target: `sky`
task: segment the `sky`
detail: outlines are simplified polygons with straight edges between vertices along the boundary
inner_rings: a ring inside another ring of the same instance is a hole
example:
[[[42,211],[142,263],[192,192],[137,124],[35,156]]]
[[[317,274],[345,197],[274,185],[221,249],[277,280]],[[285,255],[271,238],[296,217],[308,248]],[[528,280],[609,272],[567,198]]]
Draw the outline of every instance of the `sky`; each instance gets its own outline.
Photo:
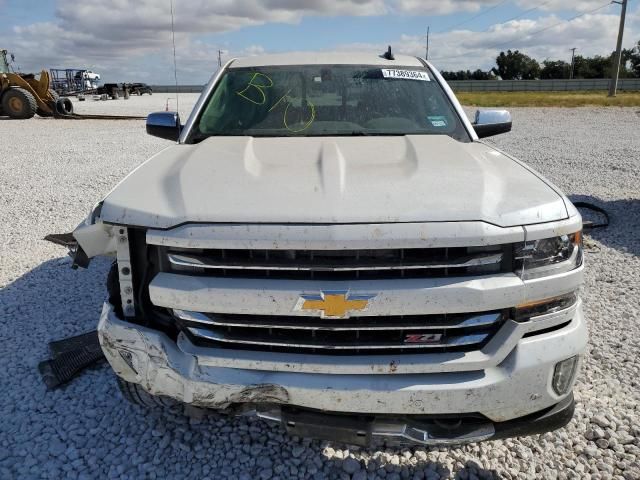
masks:
[[[239,56],[296,51],[364,50],[381,53],[389,45],[398,53],[425,56],[426,33],[429,26],[429,59],[439,70],[482,69],[487,70],[495,65],[495,58],[501,50],[517,49],[539,60],[556,59],[570,61],[572,47],[580,56],[607,55],[615,48],[621,5],[603,0],[173,0],[178,82],[184,85],[203,85],[217,69],[219,49],[223,61]],[[99,73],[106,82],[144,82],[157,85],[174,83],[171,25],[171,0],[0,0],[0,46],[15,54],[16,65],[24,72],[36,72],[44,68],[87,68]],[[629,0],[623,46],[630,48],[640,40],[640,0]]]

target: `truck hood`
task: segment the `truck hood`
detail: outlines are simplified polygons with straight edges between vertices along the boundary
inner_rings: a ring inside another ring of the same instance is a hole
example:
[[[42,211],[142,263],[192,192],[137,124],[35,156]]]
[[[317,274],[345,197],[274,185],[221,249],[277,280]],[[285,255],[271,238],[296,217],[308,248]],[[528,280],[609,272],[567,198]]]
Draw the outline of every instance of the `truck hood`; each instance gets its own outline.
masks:
[[[567,219],[567,211],[562,196],[538,175],[518,162],[482,143],[462,143],[445,136],[411,136],[268,138],[236,137],[212,137],[194,145],[173,145],[151,158],[126,177],[104,200],[100,216],[105,222],[164,229],[190,222],[226,223],[369,223],[406,222],[481,221],[504,227]]]

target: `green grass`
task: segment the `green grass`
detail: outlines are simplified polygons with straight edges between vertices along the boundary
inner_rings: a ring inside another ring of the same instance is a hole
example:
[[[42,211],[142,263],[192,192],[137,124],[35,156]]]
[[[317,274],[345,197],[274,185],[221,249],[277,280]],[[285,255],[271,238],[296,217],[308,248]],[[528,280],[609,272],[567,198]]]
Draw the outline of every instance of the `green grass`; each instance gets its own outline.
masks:
[[[619,92],[616,97],[608,97],[607,92],[597,91],[538,92],[457,92],[456,96],[463,105],[483,107],[570,107],[593,106],[607,106],[636,107],[640,106],[640,92]]]

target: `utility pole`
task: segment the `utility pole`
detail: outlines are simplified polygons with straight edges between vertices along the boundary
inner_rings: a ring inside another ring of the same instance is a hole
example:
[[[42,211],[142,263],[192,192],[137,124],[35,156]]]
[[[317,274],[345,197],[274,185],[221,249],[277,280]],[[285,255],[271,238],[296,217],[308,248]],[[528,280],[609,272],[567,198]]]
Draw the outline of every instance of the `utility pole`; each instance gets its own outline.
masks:
[[[609,88],[609,97],[615,97],[616,95],[622,52],[622,45],[625,21],[627,2],[627,0],[617,1],[614,0],[612,3],[616,3],[622,5],[620,20],[615,57],[613,66],[612,67],[612,77]]]
[[[430,27],[429,25],[427,29],[426,42],[426,53],[425,58],[428,62],[429,54],[429,39]]]
[[[222,56],[222,51],[218,49],[218,64],[220,68],[222,65],[221,54]]]
[[[571,64],[570,75],[570,79],[573,79],[574,75],[575,56],[575,53],[576,47],[574,47],[571,49],[572,53]]]

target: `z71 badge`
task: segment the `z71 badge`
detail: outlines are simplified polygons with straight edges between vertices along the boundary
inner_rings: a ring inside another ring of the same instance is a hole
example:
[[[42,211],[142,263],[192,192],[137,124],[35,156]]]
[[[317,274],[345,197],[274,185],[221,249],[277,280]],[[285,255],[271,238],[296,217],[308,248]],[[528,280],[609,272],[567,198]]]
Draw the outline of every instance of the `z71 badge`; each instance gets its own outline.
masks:
[[[404,343],[421,344],[430,344],[439,343],[443,335],[438,333],[428,333],[426,334],[407,334],[404,339]]]

